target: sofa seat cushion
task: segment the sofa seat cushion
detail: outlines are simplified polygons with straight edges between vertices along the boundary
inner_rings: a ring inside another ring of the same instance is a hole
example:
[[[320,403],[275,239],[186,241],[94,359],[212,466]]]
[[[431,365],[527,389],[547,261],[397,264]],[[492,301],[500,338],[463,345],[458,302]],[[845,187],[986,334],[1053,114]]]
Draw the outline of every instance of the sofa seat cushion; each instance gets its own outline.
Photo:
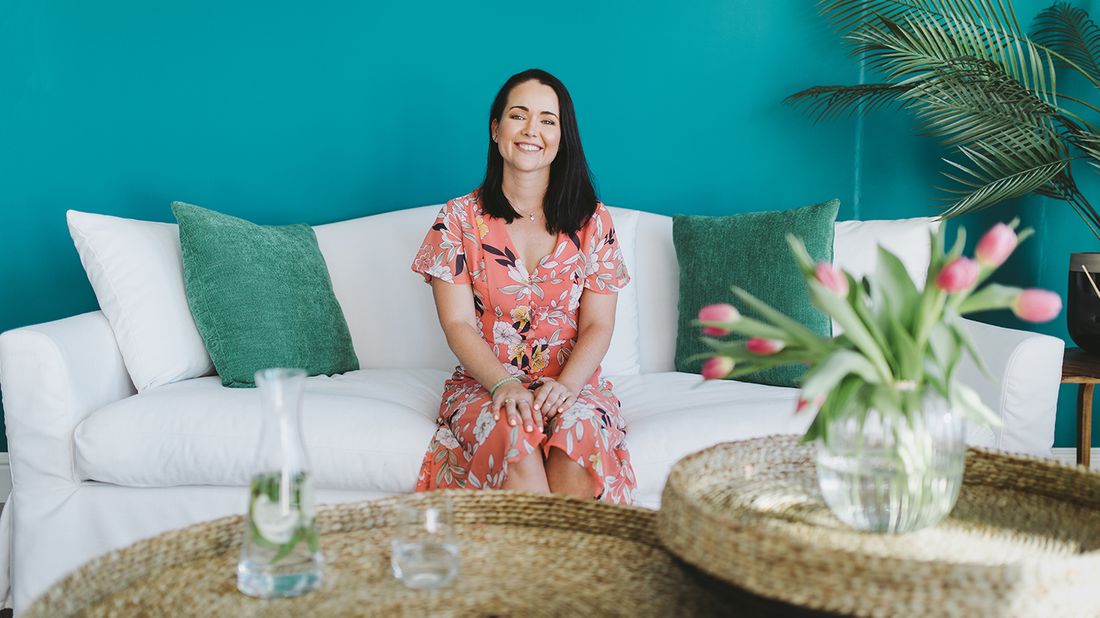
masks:
[[[135,487],[157,487],[181,485],[247,486],[251,476],[260,421],[260,399],[257,390],[223,388],[217,376],[175,382],[117,402],[92,413],[77,427],[74,435],[77,471],[82,479]],[[433,369],[377,369],[356,371],[330,377],[318,376],[307,378],[303,406],[303,432],[318,488],[397,492],[412,492],[422,458],[435,429],[435,420],[447,372]]]
[[[682,457],[719,443],[775,434],[804,433],[812,419],[808,414],[794,415],[798,389],[724,380],[704,381],[699,375],[679,372],[660,372],[621,377],[615,383],[615,391],[622,402],[623,415],[627,423],[627,444],[637,479],[637,492],[640,505],[655,508],[671,466]]]

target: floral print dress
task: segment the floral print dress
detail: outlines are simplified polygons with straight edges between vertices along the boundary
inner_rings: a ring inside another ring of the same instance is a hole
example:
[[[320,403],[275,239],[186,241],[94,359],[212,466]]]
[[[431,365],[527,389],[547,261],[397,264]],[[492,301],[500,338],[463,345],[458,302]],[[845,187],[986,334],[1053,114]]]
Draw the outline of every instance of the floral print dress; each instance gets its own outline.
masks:
[[[530,270],[512,244],[505,222],[483,212],[476,192],[449,201],[442,209],[419,250],[411,268],[430,283],[433,277],[452,283],[471,285],[482,336],[508,371],[518,377],[558,377],[576,342],[581,293],[618,293],[629,281],[609,211],[600,203],[589,222],[575,234],[559,233],[555,249]],[[636,481],[625,442],[625,424],[611,382],[602,378],[598,369],[584,386],[575,404],[546,423],[544,428],[526,432],[522,425],[510,426],[503,413],[499,422],[493,419],[490,393],[459,366],[445,383],[436,432],[429,445],[418,478],[417,491],[445,488],[500,488],[507,475],[508,465],[541,448],[544,457],[556,446],[586,470],[593,479],[593,497],[609,503],[633,504]]]

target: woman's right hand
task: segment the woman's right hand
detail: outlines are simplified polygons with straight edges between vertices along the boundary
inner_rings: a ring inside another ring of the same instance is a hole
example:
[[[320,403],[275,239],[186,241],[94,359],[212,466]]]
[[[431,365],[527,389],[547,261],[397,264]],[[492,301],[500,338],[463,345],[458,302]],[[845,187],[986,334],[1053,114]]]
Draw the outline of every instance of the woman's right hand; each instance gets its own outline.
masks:
[[[519,422],[529,433],[537,427],[541,430],[543,425],[542,415],[534,410],[534,394],[524,383],[512,381],[498,387],[493,396],[492,405],[494,420],[499,421],[502,413],[506,416],[510,426],[516,426]]]

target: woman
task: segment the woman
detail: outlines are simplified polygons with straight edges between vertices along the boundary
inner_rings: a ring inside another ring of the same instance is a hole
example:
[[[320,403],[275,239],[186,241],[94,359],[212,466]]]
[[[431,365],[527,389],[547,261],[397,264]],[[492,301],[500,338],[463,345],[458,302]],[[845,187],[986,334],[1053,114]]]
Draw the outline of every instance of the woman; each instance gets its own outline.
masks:
[[[444,488],[497,488],[562,493],[616,503],[632,504],[636,484],[625,443],[625,425],[611,383],[600,377],[599,364],[608,348],[614,323],[617,292],[629,281],[610,215],[596,197],[581,144],[571,98],[559,80],[544,71],[532,69],[510,77],[498,93],[490,110],[488,163],[484,181],[475,192],[447,202],[427,235],[411,268],[431,284],[442,329],[461,364],[445,385],[436,431],[422,465],[416,491]]]

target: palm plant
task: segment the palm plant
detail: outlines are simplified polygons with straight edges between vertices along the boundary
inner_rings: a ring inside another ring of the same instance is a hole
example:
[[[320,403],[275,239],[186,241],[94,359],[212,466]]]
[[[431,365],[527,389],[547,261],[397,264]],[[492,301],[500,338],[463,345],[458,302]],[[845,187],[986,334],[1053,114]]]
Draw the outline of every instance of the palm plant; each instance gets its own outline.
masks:
[[[1083,159],[1100,168],[1100,131],[1080,115],[1100,111],[1100,107],[1056,90],[1056,68],[1065,68],[1079,74],[1100,92],[1100,29],[1084,10],[1058,2],[1036,17],[1032,37],[1021,29],[1009,0],[823,0],[818,4],[821,11],[871,69],[883,76],[882,82],[849,86],[816,86],[791,95],[787,100],[804,106],[817,121],[893,105],[913,111],[923,129],[950,148],[954,157],[944,159],[951,167],[943,173],[953,182],[942,217],[952,217],[990,207],[1001,201],[1033,193],[1067,202],[1100,239],[1100,216],[1078,187],[1073,175],[1073,162]]]

